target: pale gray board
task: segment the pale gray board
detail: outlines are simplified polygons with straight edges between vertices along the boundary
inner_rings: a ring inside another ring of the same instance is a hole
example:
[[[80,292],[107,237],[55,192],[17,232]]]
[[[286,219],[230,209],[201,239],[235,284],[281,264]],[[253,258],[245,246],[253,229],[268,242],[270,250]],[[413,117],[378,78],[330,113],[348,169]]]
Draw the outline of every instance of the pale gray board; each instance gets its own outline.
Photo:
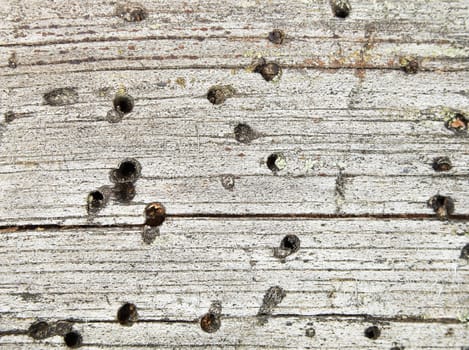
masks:
[[[151,245],[143,244],[140,227],[81,228],[2,231],[0,245],[0,285],[1,329],[27,328],[34,319],[78,319],[84,321],[109,321],[114,319],[118,307],[126,301],[136,303],[143,319],[193,320],[206,312],[213,301],[221,301],[224,314],[230,317],[256,316],[267,288],[278,285],[286,290],[286,296],[273,314],[309,316],[323,314],[356,315],[365,314],[380,318],[452,319],[455,323],[469,318],[469,263],[460,257],[461,250],[468,242],[469,224],[422,220],[330,219],[322,220],[272,219],[178,219],[167,219],[161,228],[161,234]],[[285,234],[295,234],[301,239],[301,246],[298,252],[282,260],[273,256]]]
[[[248,63],[253,56],[261,55],[278,60],[281,64],[314,67],[368,67],[399,68],[398,57],[405,55],[413,55],[423,60],[421,66],[430,70],[452,70],[467,69],[468,43],[467,3],[463,1],[386,1],[362,2],[352,1],[353,10],[346,20],[333,17],[329,1],[295,1],[287,3],[283,1],[210,1],[157,1],[143,2],[150,13],[145,22],[129,23],[114,15],[114,3],[107,1],[82,1],[76,4],[65,2],[46,2],[37,0],[24,2],[2,1],[0,11],[4,20],[0,28],[4,50],[0,53],[0,61],[5,63],[12,52],[16,52],[21,72],[38,72],[50,69],[50,64],[54,64],[53,69],[74,70],[112,70],[124,67],[144,68],[240,66]],[[288,37],[281,47],[270,43],[266,39],[268,32],[275,28],[283,29]]]
[[[384,349],[388,350],[395,346],[403,346],[406,350],[423,349],[461,350],[466,346],[469,333],[467,324],[449,324],[429,322],[399,322],[393,321],[373,322],[351,317],[305,317],[286,316],[270,319],[266,325],[259,325],[257,317],[230,318],[222,317],[220,329],[215,333],[208,334],[202,331],[196,321],[191,323],[155,321],[138,323],[130,327],[122,327],[117,322],[113,323],[96,322],[75,324],[73,328],[82,333],[84,348],[93,350],[110,348],[115,349],[266,349],[344,349],[353,350]],[[62,337],[57,336],[44,340],[34,340],[24,335],[8,336],[0,337],[0,345],[7,349],[55,349],[64,347]],[[367,339],[364,335],[365,328],[375,324],[381,328],[381,336],[376,340]],[[314,329],[316,333],[314,337],[306,337],[306,330]]]
[[[20,117],[4,125],[0,154],[0,173],[2,202],[0,220],[3,225],[56,223],[65,224],[87,224],[86,199],[88,192],[109,183],[108,172],[126,157],[136,158],[143,166],[142,177],[137,183],[137,195],[130,206],[111,202],[93,223],[143,223],[142,213],[145,203],[162,201],[170,215],[213,214],[295,214],[394,215],[433,214],[425,202],[435,194],[450,195],[455,201],[455,215],[469,215],[467,166],[469,151],[467,134],[458,135],[444,128],[447,109],[455,108],[464,112],[469,109],[469,101],[461,83],[468,80],[468,72],[422,73],[411,76],[399,71],[368,70],[362,78],[351,71],[286,70],[279,83],[266,83],[260,75],[243,71],[193,69],[189,70],[98,72],[92,75],[85,73],[60,73],[41,75],[43,80],[38,82],[36,76],[22,75],[6,77],[2,95],[3,111],[14,110]],[[120,123],[111,124],[104,120],[115,92],[125,87],[136,100],[135,110]],[[44,105],[43,94],[57,86],[75,86],[79,94],[79,103],[70,106],[56,107]],[[230,84],[237,90],[237,95],[220,106],[211,105],[204,95],[211,85]],[[248,145],[237,143],[232,130],[238,122],[248,123],[263,136]],[[272,152],[283,152],[287,160],[287,167],[275,175],[266,167],[265,160]],[[436,173],[430,165],[435,156],[449,156],[455,166],[449,173]],[[221,186],[220,176],[231,174],[237,178],[233,191],[227,191]],[[343,175],[342,197],[337,187],[339,172]],[[176,76],[185,78],[186,88],[176,84]]]

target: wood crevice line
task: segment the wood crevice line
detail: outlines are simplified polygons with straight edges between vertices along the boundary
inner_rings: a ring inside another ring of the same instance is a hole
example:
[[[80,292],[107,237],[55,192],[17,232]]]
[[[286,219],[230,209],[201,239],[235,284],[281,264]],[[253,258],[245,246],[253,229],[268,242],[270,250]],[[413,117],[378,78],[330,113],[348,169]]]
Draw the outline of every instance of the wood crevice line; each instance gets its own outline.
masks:
[[[381,220],[399,220],[403,219],[416,220],[423,220],[442,221],[433,214],[339,214],[290,214],[286,213],[270,214],[255,213],[245,214],[202,213],[175,214],[167,213],[165,219],[196,219],[200,218],[211,219],[256,219],[261,220],[284,219],[312,220],[321,219],[328,219],[332,220],[339,219],[358,219]],[[140,224],[111,224],[107,225],[93,224],[72,225],[50,224],[18,225],[0,225],[0,233],[15,232],[35,230],[45,231],[46,230],[69,230],[82,229],[105,228],[144,228],[144,223]],[[469,214],[454,214],[449,217],[449,222],[464,222],[469,221]],[[36,218],[37,220],[42,219],[52,219],[50,218]],[[109,216],[101,215],[104,218]],[[80,216],[75,218],[84,218]]]

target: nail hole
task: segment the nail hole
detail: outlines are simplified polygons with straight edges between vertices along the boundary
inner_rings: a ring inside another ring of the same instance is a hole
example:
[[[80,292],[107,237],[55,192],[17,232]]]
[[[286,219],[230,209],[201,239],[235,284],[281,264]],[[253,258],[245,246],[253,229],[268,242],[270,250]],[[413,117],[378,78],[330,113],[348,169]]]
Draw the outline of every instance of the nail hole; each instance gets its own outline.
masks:
[[[235,177],[232,175],[225,175],[221,177],[221,183],[224,188],[231,191],[234,188],[235,184]]]
[[[443,218],[441,219],[447,218],[453,214],[455,209],[454,205],[454,201],[449,197],[440,195],[436,195],[432,197],[431,197],[428,202],[428,206],[432,208],[439,218]]]
[[[71,348],[77,348],[81,346],[82,344],[82,338],[81,334],[76,331],[70,331],[72,332],[68,332],[64,337],[64,341],[67,346]]]
[[[70,105],[78,102],[78,94],[74,88],[65,87],[67,88],[58,88],[44,94],[44,99],[47,104],[53,106],[59,106]]]
[[[132,326],[138,319],[137,307],[134,304],[130,303],[126,303],[120,307],[117,314],[117,318],[120,324],[126,326]]]
[[[408,74],[415,74],[418,72],[419,68],[419,63],[417,59],[413,57],[400,57],[399,62],[400,66],[403,71]]]
[[[288,250],[290,251],[290,255],[298,251],[300,247],[300,240],[297,236],[292,234],[287,234],[282,240],[280,246],[281,249]]]
[[[219,315],[216,314],[212,312],[207,313],[201,317],[200,321],[200,325],[203,331],[207,332],[208,333],[213,333],[217,331],[220,328],[221,324]]]
[[[207,98],[212,104],[217,105],[221,104],[225,102],[227,98],[234,96],[235,92],[234,88],[228,85],[215,85],[210,88],[207,93]]]
[[[128,2],[124,3],[117,3],[115,10],[115,15],[122,18],[126,21],[131,22],[138,22],[143,20],[148,17],[148,12],[144,6],[138,3],[134,2]]]
[[[44,321],[37,321],[32,324],[31,325],[28,330],[28,335],[34,339],[44,339],[50,336],[50,328],[48,323]]]
[[[455,113],[453,116],[448,119],[445,123],[445,127],[450,130],[456,133],[462,133],[467,131],[468,125],[468,121],[466,117],[461,113]]]
[[[134,106],[134,100],[130,95],[126,94],[117,94],[114,99],[113,102],[114,109],[118,112],[123,112],[121,113],[127,114],[131,112],[133,110]]]
[[[339,18],[345,18],[349,16],[351,10],[351,6],[349,0],[331,0],[330,2],[332,11],[334,15],[335,16]]]
[[[278,29],[274,29],[274,30],[270,32],[268,36],[268,40],[273,43],[279,45],[283,43],[285,38],[285,34],[282,30]]]
[[[365,337],[374,340],[378,339],[380,337],[381,333],[380,329],[376,326],[371,326],[367,328],[366,328],[364,332]]]
[[[274,173],[281,170],[285,168],[286,164],[286,160],[285,156],[281,153],[274,153],[270,155],[269,155],[266,163],[268,168]]]
[[[259,136],[257,134],[248,124],[242,123],[237,124],[234,129],[235,138],[238,142],[246,144],[248,144]]]
[[[438,158],[434,158],[432,165],[433,169],[438,172],[449,171],[452,167],[451,160],[447,157],[436,157]]]
[[[132,183],[136,181],[140,177],[141,173],[141,165],[136,159],[128,158],[121,161],[117,169],[112,169],[110,173],[110,178],[111,182],[116,183]]]
[[[259,73],[261,74],[265,81],[278,81],[282,75],[282,71],[279,65],[278,64],[273,62],[267,63],[265,59],[261,58],[257,60],[254,68],[254,72]]]
[[[146,220],[145,224],[151,226],[159,226],[165,221],[166,211],[164,207],[161,203],[155,202],[147,205],[145,209],[145,216]]]
[[[469,260],[469,243],[467,244],[463,247],[461,251],[460,258],[463,259]]]

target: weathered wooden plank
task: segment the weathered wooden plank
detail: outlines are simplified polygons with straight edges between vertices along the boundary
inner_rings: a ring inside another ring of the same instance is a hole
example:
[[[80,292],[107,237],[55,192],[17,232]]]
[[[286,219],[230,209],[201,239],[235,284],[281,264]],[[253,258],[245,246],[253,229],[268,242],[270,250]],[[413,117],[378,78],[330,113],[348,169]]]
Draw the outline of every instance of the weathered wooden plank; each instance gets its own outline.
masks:
[[[50,74],[40,86],[35,79],[24,76],[5,82],[10,92],[5,98],[5,106],[19,106],[15,111],[21,116],[4,126],[0,159],[0,177],[4,183],[1,221],[5,224],[58,223],[82,224],[87,220],[85,198],[90,191],[108,183],[108,172],[125,157],[134,157],[143,164],[142,178],[137,185],[137,196],[133,205],[107,207],[96,223],[140,223],[143,203],[158,200],[165,204],[170,214],[215,213],[369,214],[432,214],[425,201],[437,193],[452,196],[456,203],[455,214],[468,215],[466,176],[467,172],[467,136],[454,134],[444,127],[448,107],[467,109],[467,98],[460,90],[461,73],[444,73],[444,80],[437,80],[438,73],[422,73],[410,78],[402,72],[371,71],[362,80],[351,72],[337,73],[293,70],[285,73],[279,84],[269,84],[256,74],[243,72],[233,75],[226,71],[196,70],[185,76],[186,88],[173,83],[161,89],[149,89],[147,82],[173,80],[178,71],[150,72],[127,72],[111,77],[100,73],[87,78],[84,73],[67,74],[68,83],[77,88],[80,103],[61,107],[43,105],[43,94],[53,88],[63,74]],[[112,124],[104,120],[121,81],[126,83],[128,93],[136,99],[135,110],[120,123]],[[221,82],[235,86],[238,94],[220,106],[213,106],[204,95],[211,84]],[[249,124],[260,136],[248,144],[241,144],[235,140],[234,127],[240,122]],[[265,162],[272,152],[283,152],[287,166],[273,177]],[[455,166],[449,173],[436,174],[431,166],[434,156],[450,156]],[[225,191],[221,185],[220,176],[232,174],[237,177],[234,191]],[[336,198],[339,172],[341,176],[341,198]],[[90,91],[89,85],[109,90],[100,96],[96,88]],[[111,144],[104,135],[114,140]]]
[[[399,56],[411,55],[424,58],[420,65],[425,69],[466,69],[468,52],[464,33],[467,29],[465,7],[457,1],[442,4],[438,1],[420,1],[409,5],[395,0],[384,3],[357,3],[347,20],[334,18],[328,1],[312,2],[298,2],[287,6],[281,1],[260,4],[254,1],[237,4],[193,2],[171,1],[146,4],[149,15],[143,22],[129,24],[114,15],[114,6],[106,2],[92,2],[71,8],[63,2],[52,2],[44,9],[44,2],[28,2],[27,6],[20,4],[4,8],[5,15],[11,22],[3,29],[4,45],[15,51],[24,71],[38,71],[33,66],[64,62],[82,63],[91,68],[117,68],[124,63],[136,67],[143,65],[149,67],[237,66],[249,63],[249,58],[259,54],[277,59],[284,64],[324,67],[376,67],[399,68]],[[266,41],[267,33],[275,27],[279,27],[287,33],[287,40],[280,48]],[[67,68],[73,71],[77,65]]]
[[[210,334],[203,332],[197,322],[190,323],[138,322],[131,327],[124,327],[109,323],[75,323],[74,328],[82,334],[84,348],[89,349],[115,348],[122,349],[176,349],[206,348],[215,349],[286,349],[390,349],[394,346],[402,346],[397,349],[450,349],[459,350],[467,345],[468,333],[467,325],[420,322],[397,322],[391,321],[377,322],[367,321],[360,318],[347,317],[343,319],[328,317],[273,317],[265,325],[259,325],[258,319],[254,317],[237,318],[221,317],[221,328],[215,333]],[[58,348],[64,341],[58,336],[43,340],[34,340],[24,335],[0,337],[0,345],[13,349],[31,349],[39,347],[43,349]],[[373,324],[377,325],[381,332],[379,338],[374,340],[364,336],[364,330]]]
[[[192,320],[205,313],[213,299],[222,302],[224,315],[231,317],[247,317],[257,314],[266,289],[278,285],[285,289],[286,297],[276,308],[274,314],[314,315],[321,314],[367,314],[379,317],[449,318],[453,319],[464,318],[467,312],[469,271],[467,261],[460,259],[462,249],[467,243],[467,223],[448,223],[424,220],[377,220],[355,219],[322,220],[172,219],[163,224],[160,235],[151,246],[143,243],[140,228],[106,228],[34,230],[2,233],[0,251],[4,263],[1,268],[0,297],[4,315],[3,320],[27,327],[26,323],[35,318],[79,319],[89,321],[112,320],[119,305],[127,300],[136,303],[145,319]],[[296,234],[301,240],[301,250],[283,260],[273,256],[285,234]]]

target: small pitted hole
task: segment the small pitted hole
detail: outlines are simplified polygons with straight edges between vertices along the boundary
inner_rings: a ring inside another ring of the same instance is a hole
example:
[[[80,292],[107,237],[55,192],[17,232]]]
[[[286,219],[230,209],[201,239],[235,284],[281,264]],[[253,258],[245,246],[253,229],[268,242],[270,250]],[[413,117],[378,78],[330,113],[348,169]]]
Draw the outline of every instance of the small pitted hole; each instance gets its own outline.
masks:
[[[80,333],[76,331],[72,331],[65,334],[64,339],[65,344],[70,348],[77,348],[81,346],[82,344],[82,337]]]
[[[280,66],[278,64],[271,62],[272,63],[268,63],[256,67],[256,72],[260,73],[264,79],[264,80],[269,81],[277,81],[280,77],[282,73]]]
[[[165,220],[166,215],[166,211],[164,207],[161,203],[157,202],[155,202],[147,205],[145,209],[145,217],[146,219],[145,224],[151,226],[160,226]]]
[[[399,62],[400,66],[403,71],[408,74],[415,74],[418,72],[419,68],[419,62],[416,58],[412,57],[400,57]]]
[[[248,144],[252,141],[258,137],[258,136],[257,132],[252,129],[248,124],[242,123],[237,124],[234,129],[235,138],[238,142],[246,144]]]
[[[130,95],[126,94],[117,94],[114,99],[113,101],[114,109],[118,112],[122,112],[123,114],[127,114],[131,112],[133,110],[134,106],[134,100]]]
[[[389,350],[405,350],[405,347],[403,346],[394,346]]]
[[[275,44],[279,45],[283,43],[285,38],[285,34],[282,30],[278,29],[275,29],[269,33],[268,37],[269,41]]]
[[[221,183],[223,187],[227,190],[232,191],[235,185],[235,177],[232,175],[225,175],[221,177]]]
[[[300,240],[297,236],[292,234],[287,234],[282,240],[280,246],[281,249],[288,250],[290,251],[290,255],[298,251],[300,247]]]
[[[65,88],[60,88],[54,89],[44,94],[43,98],[48,105],[55,106],[61,106],[74,104],[78,102],[79,97],[77,92],[75,88],[67,87]]]
[[[116,183],[134,183],[140,177],[141,173],[141,167],[140,163],[136,160],[131,158],[127,158],[121,161],[117,169],[112,169],[110,173],[110,178],[111,182]]]
[[[365,337],[374,340],[378,339],[380,337],[381,333],[380,329],[376,326],[371,326],[367,328],[366,328],[364,332]]]
[[[114,186],[113,191],[116,200],[125,203],[129,202],[135,197],[136,193],[136,189],[134,184],[130,182],[125,182],[127,183],[118,183]]]
[[[160,234],[160,230],[159,226],[156,226],[144,225],[142,233],[142,240],[144,243],[149,245],[153,243]]]
[[[32,324],[31,325],[28,330],[28,335],[34,339],[43,339],[47,338],[51,335],[51,331],[50,327],[48,323],[44,321],[37,321]]]
[[[132,326],[138,319],[137,307],[134,304],[130,303],[126,303],[120,307],[117,314],[117,318],[120,324],[126,326]]]
[[[97,190],[95,190],[89,193],[87,199],[87,208],[89,213],[95,213],[106,206],[108,200],[109,194],[109,190],[107,186],[103,186]]]
[[[433,169],[438,172],[442,172],[451,170],[452,166],[451,160],[447,157],[436,157],[438,158],[434,158],[432,165]]]
[[[213,333],[217,331],[220,327],[221,323],[219,315],[216,314],[212,312],[207,313],[201,317],[200,321],[200,325],[203,331],[207,332],[208,333]]]
[[[15,52],[13,52],[9,58],[8,61],[8,67],[11,68],[17,68],[18,62],[17,56]]]
[[[286,167],[286,161],[285,156],[281,153],[274,153],[270,155],[269,156],[266,163],[268,168],[274,173],[283,169]]]
[[[468,120],[464,114],[460,113],[456,113],[448,119],[445,123],[445,127],[450,130],[456,133],[463,133],[467,132],[468,126]]]
[[[461,251],[460,258],[463,259],[469,260],[469,243],[467,244],[463,247]]]
[[[130,2],[121,2],[116,5],[115,11],[115,15],[122,18],[126,21],[131,22],[137,22],[142,21],[148,17],[148,12],[146,8],[142,5],[138,3],[134,2]]]
[[[455,207],[454,204],[453,200],[449,197],[440,195],[436,195],[432,197],[431,197],[428,202],[428,206],[432,208],[439,218],[444,219],[450,217],[454,212]]]
[[[349,16],[351,10],[351,6],[349,0],[331,0],[330,2],[332,11],[334,15],[335,16],[339,18],[345,18]]]
[[[311,338],[315,336],[316,333],[314,328],[307,328],[305,332],[305,334],[307,337],[311,337]]]
[[[13,111],[7,111],[7,113],[6,111],[4,115],[5,121],[6,123],[10,123],[11,122],[15,119],[17,118],[16,112],[15,114]]]
[[[119,110],[111,109],[110,109],[106,115],[106,120],[111,123],[116,123],[121,122],[124,116],[124,113]]]
[[[229,85],[215,85],[210,88],[207,93],[207,98],[212,104],[217,105],[224,103],[226,99],[232,97],[235,93],[235,92],[234,88]]]

